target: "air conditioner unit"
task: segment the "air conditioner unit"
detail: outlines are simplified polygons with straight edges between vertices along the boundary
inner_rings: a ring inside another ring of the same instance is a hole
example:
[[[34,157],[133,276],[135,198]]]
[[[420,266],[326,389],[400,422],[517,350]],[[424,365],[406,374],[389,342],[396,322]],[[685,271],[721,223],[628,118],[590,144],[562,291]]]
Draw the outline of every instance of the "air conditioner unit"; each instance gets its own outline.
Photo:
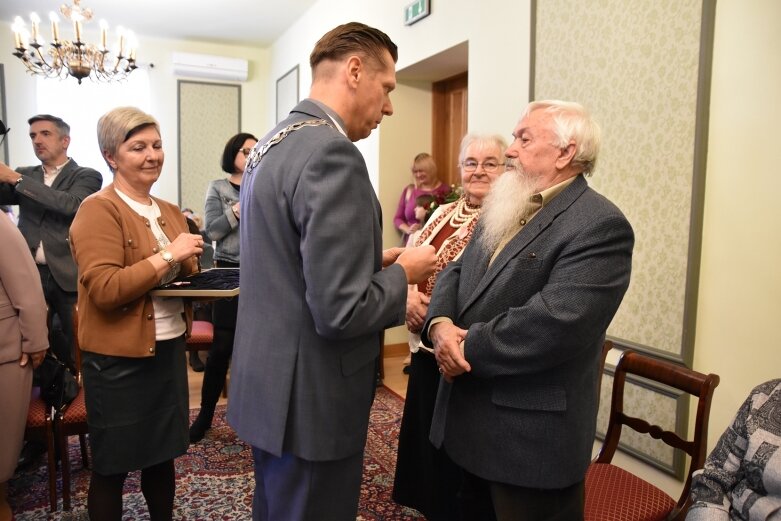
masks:
[[[216,79],[228,81],[246,81],[248,77],[248,61],[243,59],[191,53],[175,52],[173,55],[173,66],[174,74],[178,76],[183,76]]]

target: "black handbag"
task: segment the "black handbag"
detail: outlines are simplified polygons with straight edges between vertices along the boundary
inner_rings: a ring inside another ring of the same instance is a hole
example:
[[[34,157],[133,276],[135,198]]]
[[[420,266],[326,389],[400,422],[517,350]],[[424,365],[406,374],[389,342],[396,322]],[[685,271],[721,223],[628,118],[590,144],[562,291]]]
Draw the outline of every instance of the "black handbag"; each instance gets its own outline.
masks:
[[[51,352],[47,352],[43,361],[39,367],[35,370],[37,382],[41,390],[40,393],[41,397],[49,407],[54,408],[57,413],[61,411],[76,398],[79,390],[78,382],[71,372],[67,369],[66,365],[62,362]]]

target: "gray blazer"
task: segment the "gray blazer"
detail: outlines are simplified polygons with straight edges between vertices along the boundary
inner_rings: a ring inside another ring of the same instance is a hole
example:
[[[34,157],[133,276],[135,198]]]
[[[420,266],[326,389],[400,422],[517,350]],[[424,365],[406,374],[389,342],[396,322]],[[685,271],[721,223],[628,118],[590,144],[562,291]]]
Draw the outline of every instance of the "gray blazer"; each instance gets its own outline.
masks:
[[[24,237],[30,250],[34,254],[42,240],[47,263],[54,279],[63,291],[77,292],[77,269],[71,254],[68,236],[71,223],[82,201],[89,195],[100,189],[102,182],[102,177],[100,173],[88,167],[81,167],[71,158],[55,179],[51,187],[44,185],[44,175],[42,166],[20,167],[15,170],[25,177],[17,187],[6,184],[0,184],[0,204],[19,204],[19,221],[18,226]]]
[[[297,129],[269,150],[257,167],[246,171],[241,192],[242,217],[240,221],[241,291],[231,373],[227,419],[240,437],[251,445],[279,456],[283,451],[314,462],[339,459],[359,453],[364,448],[375,385],[375,363],[379,353],[381,331],[404,322],[407,283],[403,269],[398,264],[382,269],[381,209],[370,182],[365,161],[353,142],[329,125]],[[311,100],[304,100],[260,143],[266,143],[274,133],[294,122],[329,117]]]
[[[453,262],[438,276],[423,332],[427,332],[432,317],[445,316],[468,332],[465,342],[465,356],[473,370],[456,378],[452,385],[441,379],[431,430],[431,442],[442,447],[459,466],[484,479],[535,488],[562,488],[583,480],[589,462],[595,433],[598,392],[599,359],[606,330],[629,284],[634,236],[628,221],[612,203],[589,188],[581,175],[542,209],[507,245],[488,268],[489,254],[480,246],[480,225],[459,261]],[[431,346],[430,338],[423,334],[423,342]]]
[[[216,242],[216,247],[214,255],[214,260],[239,263],[239,222],[232,210],[232,206],[239,200],[239,193],[227,179],[217,179],[210,182],[207,189],[205,204],[205,229],[209,239]]]

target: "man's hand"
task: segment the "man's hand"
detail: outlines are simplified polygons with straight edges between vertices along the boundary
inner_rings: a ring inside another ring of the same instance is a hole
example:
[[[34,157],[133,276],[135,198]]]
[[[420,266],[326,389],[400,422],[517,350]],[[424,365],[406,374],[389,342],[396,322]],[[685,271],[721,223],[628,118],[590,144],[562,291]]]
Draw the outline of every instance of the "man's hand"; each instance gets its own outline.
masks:
[[[429,330],[429,337],[432,341],[434,346],[434,352],[440,371],[445,377],[447,381],[451,382],[455,377],[467,372],[471,371],[471,366],[465,359],[461,351],[461,342],[466,338],[468,331],[458,327],[448,321],[443,322],[439,322],[431,326]]]
[[[387,267],[395,263],[400,254],[406,249],[402,247],[394,247],[383,251],[382,264],[383,268]]]
[[[434,247],[430,245],[418,246],[420,247],[405,248],[395,261],[404,269],[407,279],[408,284],[416,284],[425,280],[434,272],[436,261],[436,255]]]
[[[0,182],[15,185],[17,181],[21,176],[20,174],[9,167],[5,164],[0,162]]]
[[[424,324],[430,298],[424,293],[411,289],[407,295],[406,318],[406,325],[409,331],[416,333],[420,332]]]
[[[25,367],[31,360],[33,369],[37,368],[42,363],[44,358],[45,358],[46,350],[36,352],[32,353],[22,353],[19,363],[20,367]]]

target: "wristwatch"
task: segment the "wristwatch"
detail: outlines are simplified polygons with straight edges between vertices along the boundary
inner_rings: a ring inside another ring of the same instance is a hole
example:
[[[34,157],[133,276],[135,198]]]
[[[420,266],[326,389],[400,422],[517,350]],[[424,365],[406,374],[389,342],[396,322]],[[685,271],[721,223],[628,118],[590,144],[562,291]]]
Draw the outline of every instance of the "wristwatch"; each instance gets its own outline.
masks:
[[[172,254],[168,251],[164,249],[163,248],[160,252],[161,257],[170,265],[174,265],[174,258]]]

